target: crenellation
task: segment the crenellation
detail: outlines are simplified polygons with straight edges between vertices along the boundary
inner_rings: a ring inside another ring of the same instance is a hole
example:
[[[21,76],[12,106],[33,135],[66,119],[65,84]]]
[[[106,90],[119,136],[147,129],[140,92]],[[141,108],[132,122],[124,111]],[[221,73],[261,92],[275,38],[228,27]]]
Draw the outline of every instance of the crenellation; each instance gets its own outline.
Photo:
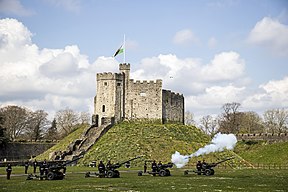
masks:
[[[124,119],[138,119],[159,120],[163,122],[179,122],[184,123],[184,96],[173,92],[164,90],[162,88],[162,79],[150,80],[136,80],[130,79],[130,64],[123,63],[118,65],[121,73],[97,73],[97,93],[94,105],[94,121],[97,126],[107,123],[106,118],[114,118],[115,122],[121,121]],[[162,103],[167,99],[168,99],[167,105]]]
[[[122,80],[123,78],[123,74],[119,73],[103,72],[105,73],[97,73],[97,80],[114,80],[112,79]]]
[[[288,141],[288,134],[286,133],[254,133],[250,134],[246,133],[242,133],[240,134],[236,134],[237,139],[240,140],[245,140],[265,141],[273,142]]]
[[[130,70],[130,63],[123,63],[119,64],[119,69],[122,70]]]

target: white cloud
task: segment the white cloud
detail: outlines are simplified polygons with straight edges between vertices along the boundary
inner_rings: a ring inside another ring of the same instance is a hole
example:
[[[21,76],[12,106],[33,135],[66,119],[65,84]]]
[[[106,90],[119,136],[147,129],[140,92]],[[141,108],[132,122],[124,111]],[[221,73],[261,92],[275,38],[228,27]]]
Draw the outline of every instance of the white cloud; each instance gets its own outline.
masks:
[[[245,65],[245,63],[243,59],[241,59],[239,54],[231,51],[232,52],[223,52],[215,56],[211,63],[203,67],[201,70],[202,77],[207,81],[216,81],[231,80],[236,79],[244,75]]]
[[[192,31],[188,29],[183,29],[185,30],[178,31],[175,35],[173,39],[173,41],[175,44],[182,45],[190,45],[196,43],[200,42],[199,41],[198,38],[194,35]]]
[[[248,38],[248,41],[253,44],[261,46],[273,51],[275,53],[274,54],[287,56],[288,54],[288,26],[281,23],[277,20],[269,17],[264,17],[261,21],[257,22],[253,29],[251,31]]]
[[[20,0],[0,0],[0,13],[9,14],[11,14],[21,16],[28,16],[34,14],[34,12],[26,8],[21,4]]]
[[[80,53],[78,46],[74,45],[67,46],[62,49],[41,49],[31,40],[32,34],[23,24],[14,19],[0,19],[0,56],[1,60],[0,81],[0,99],[1,105],[14,104],[24,105],[33,109],[43,109],[52,114],[56,111],[68,107],[78,111],[92,110],[93,106],[93,98],[96,93],[96,73],[101,72],[118,72],[118,61],[111,57],[98,57],[95,62],[89,63],[87,56]],[[250,91],[248,78],[245,74],[245,62],[239,53],[233,51],[217,53],[209,62],[205,63],[200,58],[179,58],[175,55],[171,54],[156,56],[142,59],[139,64],[131,66],[131,78],[147,80],[163,79],[163,85],[164,89],[170,89],[175,92],[179,92],[184,94],[185,98],[186,109],[194,113],[199,115],[218,114],[223,104],[235,101],[241,103],[244,109],[258,109],[279,107],[288,105],[287,97],[288,93],[288,76],[281,80],[275,80],[259,86],[256,90]]]
[[[109,71],[117,66],[117,62],[112,58],[99,57],[94,63],[90,64],[86,55],[81,54],[79,48],[75,45],[67,46],[63,49],[40,49],[31,40],[32,34],[22,23],[14,19],[0,19],[0,42],[2,42],[0,49],[1,66],[0,75],[0,97],[1,105],[10,104],[15,104],[24,105],[31,108],[37,107],[50,112],[56,111],[64,108],[68,106],[77,110],[85,110],[89,109],[88,102],[93,106],[93,99],[96,89],[96,85],[95,76],[97,72]]]
[[[287,107],[288,105],[288,96],[287,98],[288,92],[288,75],[281,80],[272,80],[265,84],[260,85],[257,93],[252,94],[246,98],[243,102],[243,106],[247,108],[256,109],[278,108]]]

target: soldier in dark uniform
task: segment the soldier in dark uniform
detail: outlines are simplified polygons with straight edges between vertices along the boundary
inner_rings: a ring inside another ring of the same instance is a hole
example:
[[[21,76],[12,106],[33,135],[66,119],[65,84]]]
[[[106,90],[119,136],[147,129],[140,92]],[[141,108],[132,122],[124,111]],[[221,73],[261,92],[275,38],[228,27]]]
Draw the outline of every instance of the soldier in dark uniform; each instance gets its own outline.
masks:
[[[25,173],[26,175],[28,170],[29,164],[29,162],[27,161],[25,161],[24,165],[25,169]]]
[[[196,165],[197,173],[199,175],[201,175],[202,164],[201,161],[198,161]]]
[[[162,165],[162,162],[160,160],[158,163],[158,168],[160,169]]]
[[[109,159],[106,165],[107,170],[110,170],[111,166],[111,161]]]
[[[144,173],[146,173],[147,169],[147,164],[145,160],[144,165]]]
[[[11,164],[8,164],[6,170],[7,176],[7,180],[10,180],[10,176],[12,172],[12,168]]]
[[[105,166],[103,162],[101,160],[98,165],[99,176],[101,177],[105,176]]]
[[[41,180],[43,180],[45,168],[43,165],[43,163],[42,161],[39,165],[40,179]]]
[[[202,162],[202,169],[205,170],[206,168],[207,164],[204,159]]]
[[[152,171],[153,172],[157,172],[157,165],[155,160],[154,159],[151,165]]]
[[[36,173],[36,169],[38,165],[38,163],[36,159],[35,159],[33,163],[33,169],[34,167],[33,173],[35,174]]]
[[[44,173],[46,177],[48,173],[48,164],[46,160],[45,158],[42,165],[44,169]]]

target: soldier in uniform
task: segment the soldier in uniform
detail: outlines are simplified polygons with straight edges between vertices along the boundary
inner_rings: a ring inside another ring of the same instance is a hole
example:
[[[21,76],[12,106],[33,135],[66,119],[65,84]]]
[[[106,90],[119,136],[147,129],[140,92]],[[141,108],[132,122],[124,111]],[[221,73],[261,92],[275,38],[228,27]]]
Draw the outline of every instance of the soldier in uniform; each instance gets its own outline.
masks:
[[[29,164],[29,162],[27,161],[25,161],[24,165],[25,169],[25,173],[26,175],[28,170]]]
[[[154,159],[151,165],[152,171],[153,172],[157,172],[157,165],[155,160]]]
[[[144,173],[146,173],[147,169],[147,164],[145,160],[144,165]]]
[[[42,165],[44,169],[44,173],[46,177],[48,173],[48,164],[46,160],[45,158]]]
[[[33,169],[34,167],[33,173],[35,174],[36,173],[36,169],[38,165],[38,163],[36,159],[35,159],[33,163]]]
[[[110,170],[111,165],[111,161],[109,159],[106,165],[107,170]]]
[[[158,163],[158,168],[160,169],[162,165],[162,162],[160,160]]]
[[[196,165],[197,173],[199,175],[201,175],[202,164],[201,161],[198,161]]]
[[[103,162],[101,160],[98,165],[98,169],[100,177],[103,177],[105,174],[105,166]]]
[[[40,179],[41,180],[43,180],[45,168],[43,165],[43,163],[42,161],[39,165]]]
[[[12,172],[12,168],[11,164],[8,164],[6,170],[7,176],[7,180],[10,180],[10,176]]]
[[[202,162],[202,169],[205,170],[206,168],[207,164],[204,159]]]

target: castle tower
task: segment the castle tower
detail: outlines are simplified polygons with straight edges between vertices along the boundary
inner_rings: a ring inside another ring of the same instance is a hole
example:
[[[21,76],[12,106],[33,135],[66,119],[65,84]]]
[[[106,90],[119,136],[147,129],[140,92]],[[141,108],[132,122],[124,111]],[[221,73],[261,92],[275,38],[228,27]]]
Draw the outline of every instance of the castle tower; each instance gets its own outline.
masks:
[[[94,123],[96,126],[100,126],[104,124],[111,123],[115,123],[121,120],[123,115],[123,83],[124,75],[120,73],[98,73],[97,76],[97,94],[95,98],[94,105]]]
[[[122,63],[124,64],[119,64],[119,69],[120,73],[97,73],[97,94],[94,99],[94,104],[93,125],[99,126],[110,123],[114,124],[125,119],[150,120],[162,120],[163,123],[176,122],[184,123],[184,96],[181,94],[162,89],[162,80],[160,79],[150,81],[144,80],[142,81],[130,79],[130,64]]]
[[[122,116],[124,120],[127,117],[126,112],[126,110],[125,110],[127,105],[129,101],[128,100],[128,95],[130,88],[129,84],[130,76],[130,64],[122,63],[124,64],[119,64],[119,70],[123,75],[123,100],[122,105],[123,103],[123,108],[121,109],[123,109],[122,113],[123,111],[123,116]]]

